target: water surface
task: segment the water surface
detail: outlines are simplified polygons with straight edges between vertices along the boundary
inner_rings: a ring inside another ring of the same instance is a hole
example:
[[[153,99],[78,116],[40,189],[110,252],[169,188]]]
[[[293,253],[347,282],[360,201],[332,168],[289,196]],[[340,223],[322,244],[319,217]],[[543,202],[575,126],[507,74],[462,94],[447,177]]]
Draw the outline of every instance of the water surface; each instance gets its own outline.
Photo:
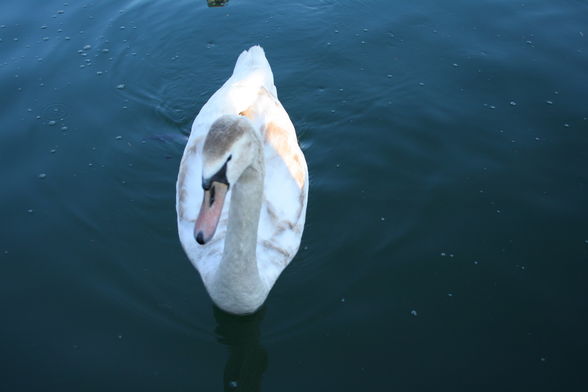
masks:
[[[579,390],[586,385],[588,236],[588,91],[588,6],[585,1],[422,1],[418,2],[305,0],[287,2],[232,0],[224,7],[208,8],[206,1],[25,1],[0,3],[0,194],[1,390],[149,391],[176,390],[352,391],[365,390]],[[261,313],[247,318],[233,318],[213,308],[197,274],[182,251],[176,232],[175,187],[178,166],[193,118],[212,93],[228,78],[240,51],[261,43],[273,68],[279,97],[295,124],[309,166],[311,183],[307,224],[300,252],[278,281]]]

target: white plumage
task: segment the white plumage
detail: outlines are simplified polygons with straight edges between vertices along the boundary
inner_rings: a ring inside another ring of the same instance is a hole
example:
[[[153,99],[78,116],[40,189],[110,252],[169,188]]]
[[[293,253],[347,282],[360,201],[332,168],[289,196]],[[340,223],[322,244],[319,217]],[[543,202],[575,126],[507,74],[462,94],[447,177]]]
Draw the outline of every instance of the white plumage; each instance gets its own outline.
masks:
[[[294,127],[288,115],[278,100],[271,69],[262,48],[254,46],[239,56],[232,75],[201,109],[195,120],[181,161],[177,185],[176,204],[179,236],[183,247],[190,260],[199,272],[209,293],[218,306],[231,313],[251,313],[261,305],[280,274],[298,251],[305,221],[308,192],[308,173],[306,163],[298,144]],[[257,231],[255,250],[257,271],[260,277],[257,284],[239,284],[240,275],[231,276],[230,281],[219,273],[219,266],[224,261],[225,239],[227,232],[233,184],[230,185],[214,237],[202,246],[195,241],[194,226],[200,211],[204,193],[202,185],[203,175],[203,146],[212,124],[225,115],[240,116],[248,119],[249,123],[262,141],[264,171],[261,209],[257,226],[253,222],[248,229]],[[224,279],[223,287],[235,287],[230,297],[219,289],[218,279]]]

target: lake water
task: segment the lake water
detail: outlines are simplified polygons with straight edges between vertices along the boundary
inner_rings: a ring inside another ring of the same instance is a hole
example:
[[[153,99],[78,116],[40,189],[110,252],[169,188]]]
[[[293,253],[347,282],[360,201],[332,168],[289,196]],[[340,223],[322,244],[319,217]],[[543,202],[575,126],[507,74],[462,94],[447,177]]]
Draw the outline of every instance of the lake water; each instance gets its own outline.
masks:
[[[588,3],[579,0],[479,1],[300,0],[282,1],[230,0],[224,7],[208,8],[205,0],[63,1],[1,1],[0,6],[0,312],[0,389],[4,391],[438,391],[583,390],[586,386],[588,301]],[[175,185],[178,167],[194,116],[212,93],[229,77],[239,52],[261,43],[273,68],[280,99],[293,120],[309,166],[311,182],[307,223],[300,251],[278,281],[261,313],[243,319],[214,309],[198,275],[181,249],[176,230]]]

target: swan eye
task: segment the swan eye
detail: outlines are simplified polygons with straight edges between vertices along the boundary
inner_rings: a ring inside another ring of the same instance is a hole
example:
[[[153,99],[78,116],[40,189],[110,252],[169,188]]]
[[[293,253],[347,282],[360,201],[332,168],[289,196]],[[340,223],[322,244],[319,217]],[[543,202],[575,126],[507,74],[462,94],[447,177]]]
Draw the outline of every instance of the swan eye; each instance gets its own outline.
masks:
[[[212,206],[215,200],[215,186],[213,185],[210,189],[209,206],[210,207]]]

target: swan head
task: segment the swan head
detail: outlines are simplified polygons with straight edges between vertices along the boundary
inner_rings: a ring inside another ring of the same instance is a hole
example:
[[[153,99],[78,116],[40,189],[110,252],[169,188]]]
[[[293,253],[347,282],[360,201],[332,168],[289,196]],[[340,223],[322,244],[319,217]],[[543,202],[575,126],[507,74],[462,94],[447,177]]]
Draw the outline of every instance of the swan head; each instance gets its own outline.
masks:
[[[202,185],[204,196],[198,217],[194,227],[194,237],[199,244],[204,245],[213,238],[221,215],[226,195],[231,185],[236,183],[258,154],[255,150],[255,133],[249,120],[245,117],[233,115],[225,115],[218,118],[211,126],[204,143],[203,152]]]

